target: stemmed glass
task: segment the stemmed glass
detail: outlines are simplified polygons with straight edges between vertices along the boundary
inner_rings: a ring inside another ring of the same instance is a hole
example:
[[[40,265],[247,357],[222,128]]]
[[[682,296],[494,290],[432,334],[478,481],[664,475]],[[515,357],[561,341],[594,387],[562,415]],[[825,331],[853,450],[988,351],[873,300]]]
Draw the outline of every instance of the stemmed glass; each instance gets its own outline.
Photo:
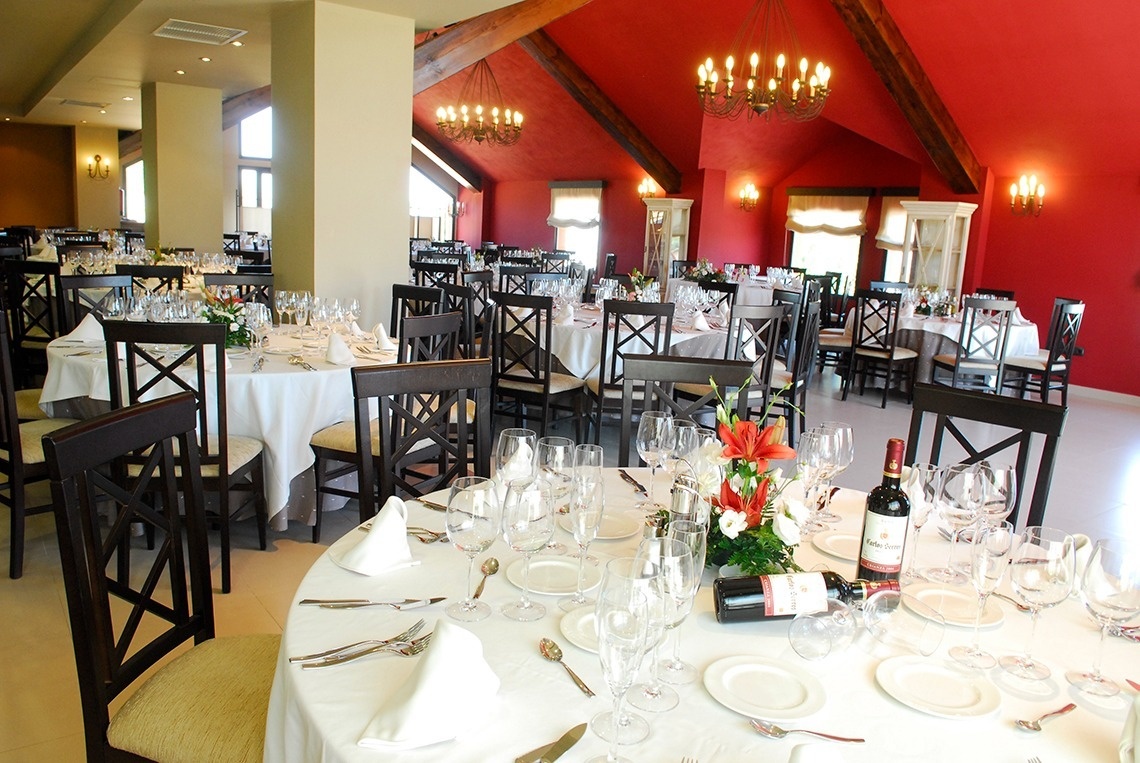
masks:
[[[285,290],[277,290],[274,294],[274,305],[276,310],[278,326],[284,325],[284,316],[287,311],[292,293]]]
[[[502,431],[497,442],[495,457],[496,472],[495,479],[502,487],[513,480],[532,480],[536,474],[536,457],[537,435],[532,429],[508,428]]]
[[[675,605],[672,597],[667,594],[665,580],[666,570],[640,554],[636,557],[614,560],[607,567],[607,574],[621,576],[646,598],[647,633],[644,646],[646,654],[650,655],[649,682],[632,685],[628,699],[630,705],[636,708],[653,712],[662,712],[677,706],[679,699],[677,692],[670,687],[662,685],[659,679],[657,651],[664,638],[666,623],[672,619],[671,612]]]
[[[911,466],[904,490],[910,499],[911,507],[910,516],[914,529],[914,539],[907,544],[911,547],[909,563],[901,578],[904,583],[918,582],[926,579],[916,568],[918,543],[921,531],[931,514],[936,502],[936,498],[942,476],[940,467],[932,464],[920,463]]]
[[[852,427],[848,424],[834,421],[826,421],[818,428],[823,434],[831,439],[831,446],[828,454],[830,467],[825,477],[825,492],[823,496],[823,506],[817,518],[825,522],[838,522],[841,518],[830,511],[831,489],[835,477],[844,472],[853,463],[854,455],[854,444]]]
[[[299,328],[297,336],[303,340],[305,337],[305,329],[308,322],[309,312],[312,305],[312,298],[308,291],[295,293],[295,298],[293,302],[293,308]]]
[[[636,437],[636,445],[639,457],[650,466],[651,474],[647,499],[639,507],[651,512],[660,508],[654,498],[655,476],[657,467],[661,464],[666,454],[666,448],[672,428],[672,415],[666,411],[645,411],[641,416]]]
[[[537,478],[549,485],[556,512],[562,514],[568,511],[571,495],[575,443],[568,438],[551,436],[542,438],[537,441],[536,462]],[[543,554],[562,555],[566,553],[566,546],[552,537],[542,550]]]
[[[810,511],[800,527],[801,534],[809,535],[822,530],[825,526],[818,519],[820,502],[817,496],[818,487],[824,470],[823,461],[826,457],[826,446],[823,435],[814,430],[809,430],[801,435],[796,450],[799,475],[803,483],[804,500]]]
[[[595,603],[583,593],[583,574],[590,544],[596,537],[604,509],[604,487],[602,475],[603,451],[601,446],[583,443],[575,448],[574,455],[573,478],[569,517],[574,538],[578,546],[578,569],[575,594],[560,601],[558,606],[564,611]]]
[[[662,663],[658,672],[661,680],[673,684],[690,683],[696,679],[697,669],[679,659],[680,643],[679,628],[691,610],[695,593],[699,585],[701,570],[697,569],[691,548],[683,541],[674,537],[643,539],[636,557],[647,560],[659,568],[666,595],[672,599],[673,606],[667,609],[666,629],[674,632],[674,645],[672,657]]]
[[[359,300],[354,298],[350,298],[344,303],[343,312],[343,321],[350,334],[352,326],[360,317],[361,311]]]
[[[543,617],[546,612],[545,606],[529,599],[529,573],[531,556],[546,544],[554,530],[554,513],[550,489],[547,484],[538,480],[525,481],[515,480],[508,483],[503,508],[503,537],[511,549],[523,555],[522,595],[518,601],[503,606],[502,611],[506,617],[520,621],[531,621]]]
[[[987,524],[998,524],[1005,520],[1012,511],[1017,494],[1017,480],[1015,468],[1008,465],[994,465],[987,461],[980,461],[977,466],[977,475],[984,482],[985,494],[979,513],[979,523],[982,527]]]
[[[978,610],[974,625],[972,645],[968,647],[959,645],[950,649],[949,654],[955,661],[973,668],[986,669],[994,667],[997,663],[993,656],[980,648],[980,624],[989,595],[997,588],[1006,573],[1015,535],[1012,524],[1004,520],[996,524],[984,526],[978,530],[971,546],[971,582],[978,595]]]
[[[682,469],[692,467],[692,457],[700,442],[699,429],[695,423],[690,421],[674,421],[672,427],[669,439],[666,445],[664,463],[666,470],[675,478]]]
[[[449,540],[468,556],[468,570],[464,601],[451,603],[444,611],[454,619],[467,622],[479,621],[489,616],[492,610],[489,605],[471,596],[475,557],[490,547],[498,535],[500,527],[500,506],[494,482],[486,477],[460,477],[455,480],[451,486],[445,521]]]
[[[945,567],[927,569],[924,576],[929,580],[945,584],[961,584],[966,582],[967,576],[952,566],[955,549],[962,531],[973,524],[985,499],[985,482],[978,477],[976,465],[956,464],[946,468],[943,472],[938,492],[938,502],[940,513],[951,527],[951,538]]]
[[[1021,678],[1039,680],[1047,679],[1052,674],[1048,667],[1031,659],[1031,649],[1041,609],[1054,606],[1064,600],[1071,591],[1075,573],[1075,544],[1072,536],[1055,529],[1044,527],[1027,527],[1021,534],[1019,544],[1012,556],[1010,580],[1014,592],[1030,607],[1032,620],[1031,631],[1023,656],[1004,656],[998,661],[1003,669]]]
[[[1100,669],[1106,637],[1113,625],[1119,626],[1140,613],[1140,548],[1117,540],[1098,540],[1080,580],[1080,594],[1088,610],[1100,627],[1100,639],[1097,654],[1092,668],[1089,672],[1071,671],[1066,673],[1067,680],[1083,692],[1097,696],[1112,696],[1120,692],[1120,686],[1100,673]]]
[[[245,316],[246,326],[250,334],[252,349],[254,349],[255,361],[262,356],[262,348],[265,335],[271,325],[272,317],[268,306],[257,302],[246,303],[245,310]]]
[[[603,675],[613,695],[613,711],[600,713],[591,719],[591,728],[602,738],[610,741],[610,748],[607,755],[593,757],[589,763],[630,763],[618,755],[619,744],[638,741],[648,734],[648,724],[643,720],[622,712],[622,699],[640,668],[648,624],[646,600],[641,592],[626,584],[617,584],[612,587],[604,587],[599,596],[596,612],[600,659]],[[635,738],[623,738],[623,732],[629,729],[634,719],[641,721],[643,735]]]

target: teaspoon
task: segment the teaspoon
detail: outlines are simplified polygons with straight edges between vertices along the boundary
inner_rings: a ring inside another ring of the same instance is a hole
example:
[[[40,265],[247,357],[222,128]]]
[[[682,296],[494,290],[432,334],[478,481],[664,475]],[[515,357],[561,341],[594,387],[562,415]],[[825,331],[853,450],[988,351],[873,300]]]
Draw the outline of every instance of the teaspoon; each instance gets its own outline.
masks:
[[[590,697],[595,696],[594,692],[579,678],[571,668],[562,661],[563,653],[558,644],[547,638],[542,638],[540,641],[540,651],[545,659],[559,663],[567,672],[581,691]]]
[[[1023,730],[1034,732],[1042,731],[1041,721],[1051,717],[1067,714],[1076,708],[1075,704],[1071,703],[1059,709],[1042,715],[1034,720],[1018,720],[1015,722],[1017,727]]]
[[[483,574],[483,577],[475,590],[473,596],[474,599],[479,599],[484,589],[488,577],[497,573],[500,565],[498,560],[494,557],[490,557],[481,564],[480,570]]]

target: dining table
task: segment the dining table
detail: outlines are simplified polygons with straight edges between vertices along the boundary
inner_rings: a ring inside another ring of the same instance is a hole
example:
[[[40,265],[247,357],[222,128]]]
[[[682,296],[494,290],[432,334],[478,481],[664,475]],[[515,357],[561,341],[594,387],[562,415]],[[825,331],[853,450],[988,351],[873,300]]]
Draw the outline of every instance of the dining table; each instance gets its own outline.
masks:
[[[814,747],[796,754],[796,761],[1000,761],[1022,763],[1035,756],[1045,763],[1115,761],[1118,741],[1136,692],[1127,688],[1117,697],[1093,699],[1068,686],[1064,671],[1090,668],[1099,633],[1075,596],[1042,613],[1032,653],[1054,671],[1047,681],[1024,681],[996,669],[984,671],[956,667],[947,654],[950,647],[970,643],[977,598],[971,587],[904,586],[903,591],[944,612],[948,624],[938,649],[927,658],[880,642],[862,627],[850,645],[819,660],[804,660],[789,646],[789,620],[721,624],[715,619],[711,583],[720,572],[709,567],[690,613],[679,628],[681,657],[700,671],[696,682],[676,686],[680,705],[661,714],[636,711],[649,721],[647,739],[621,748],[623,756],[636,761],[788,761],[799,744]],[[485,720],[450,740],[412,749],[368,749],[357,742],[387,698],[412,675],[420,657],[374,655],[333,667],[308,670],[288,658],[360,640],[393,636],[423,617],[427,632],[448,619],[443,607],[466,594],[466,555],[448,543],[409,543],[415,565],[367,576],[340,567],[333,560],[361,534],[354,528],[315,561],[296,591],[285,622],[267,718],[264,760],[272,763],[307,762],[511,761],[610,708],[611,700],[598,659],[592,607],[562,612],[557,601],[574,590],[577,556],[536,554],[531,561],[531,595],[546,606],[546,615],[529,623],[507,619],[498,609],[520,596],[520,556],[497,542],[478,558],[497,557],[502,570],[488,579],[483,599],[494,610],[486,620],[456,624],[479,639],[484,660],[502,684],[484,711]],[[587,594],[596,593],[606,560],[633,554],[647,530],[640,494],[607,467],[602,531],[590,546],[585,578]],[[866,493],[841,488],[832,503],[841,521],[795,547],[794,559],[805,570],[831,569],[853,580]],[[986,606],[980,645],[996,655],[1022,653],[1031,634],[1031,617],[992,596]],[[300,605],[307,598],[399,599],[445,597],[447,601],[404,612],[382,607],[341,610]],[[864,744],[823,743],[798,734],[779,740],[762,737],[749,726],[749,717],[866,740]],[[1137,669],[1140,645],[1113,636],[1105,646],[1104,674],[1121,682]],[[923,566],[945,562],[948,542],[929,529],[911,549]],[[559,666],[543,658],[537,645],[545,637],[561,645],[565,661],[598,696],[586,697]],[[416,500],[406,501],[408,525],[444,530],[444,514]],[[609,745],[591,731],[559,760],[577,763],[605,753]],[[1077,710],[1047,722],[1039,734],[1019,730],[1014,720],[1033,718],[1073,701]],[[656,495],[668,496],[669,474],[659,469]],[[560,519],[554,538],[577,550]],[[628,469],[635,480],[648,484],[649,469]],[[446,503],[446,492],[428,497]]]
[[[962,325],[960,312],[954,316],[926,316],[912,313],[899,316],[896,332],[898,346],[915,350],[918,356],[916,361],[915,380],[921,382],[930,382],[933,377],[933,358],[941,354],[953,355],[957,350]],[[1041,347],[1038,325],[1022,317],[1018,309],[1010,324],[1005,357],[1035,356]]]

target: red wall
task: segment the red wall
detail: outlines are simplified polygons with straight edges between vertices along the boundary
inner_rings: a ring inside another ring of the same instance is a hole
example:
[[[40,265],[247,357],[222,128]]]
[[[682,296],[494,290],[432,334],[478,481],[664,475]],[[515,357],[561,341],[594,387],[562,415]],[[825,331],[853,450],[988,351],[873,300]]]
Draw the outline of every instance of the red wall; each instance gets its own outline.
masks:
[[[17,225],[34,225],[38,227],[67,227],[76,225],[73,128],[69,127],[0,123],[0,226]]]

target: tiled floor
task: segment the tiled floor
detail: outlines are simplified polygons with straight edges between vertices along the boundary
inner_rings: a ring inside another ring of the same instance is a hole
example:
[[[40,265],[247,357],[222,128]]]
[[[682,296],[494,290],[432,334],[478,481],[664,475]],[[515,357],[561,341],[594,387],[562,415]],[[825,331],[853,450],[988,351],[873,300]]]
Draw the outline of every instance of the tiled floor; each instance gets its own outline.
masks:
[[[0,576],[0,669],[0,762],[83,760],[78,691],[52,518],[42,515],[29,520],[25,575],[16,582]],[[1047,517],[1050,525],[1099,537],[1110,536],[1133,537],[1140,533],[1140,401],[1110,402],[1076,392],[1070,396],[1070,410],[1054,476]],[[269,551],[257,551],[253,522],[243,522],[236,528],[233,555],[234,592],[215,596],[218,635],[279,631],[298,583],[325,545],[311,545],[309,528],[295,523],[286,532],[272,533]],[[830,420],[844,420],[854,425],[857,441],[855,464],[836,481],[841,485],[866,489],[879,482],[885,442],[890,437],[906,437],[911,408],[895,396],[882,411],[874,394],[841,402],[836,378],[829,374],[818,380],[809,401],[809,424]],[[323,531],[326,545],[356,524],[354,510],[326,514]],[[0,559],[7,561],[9,534],[6,512],[0,530]],[[607,447],[608,463],[616,463],[616,447]]]

